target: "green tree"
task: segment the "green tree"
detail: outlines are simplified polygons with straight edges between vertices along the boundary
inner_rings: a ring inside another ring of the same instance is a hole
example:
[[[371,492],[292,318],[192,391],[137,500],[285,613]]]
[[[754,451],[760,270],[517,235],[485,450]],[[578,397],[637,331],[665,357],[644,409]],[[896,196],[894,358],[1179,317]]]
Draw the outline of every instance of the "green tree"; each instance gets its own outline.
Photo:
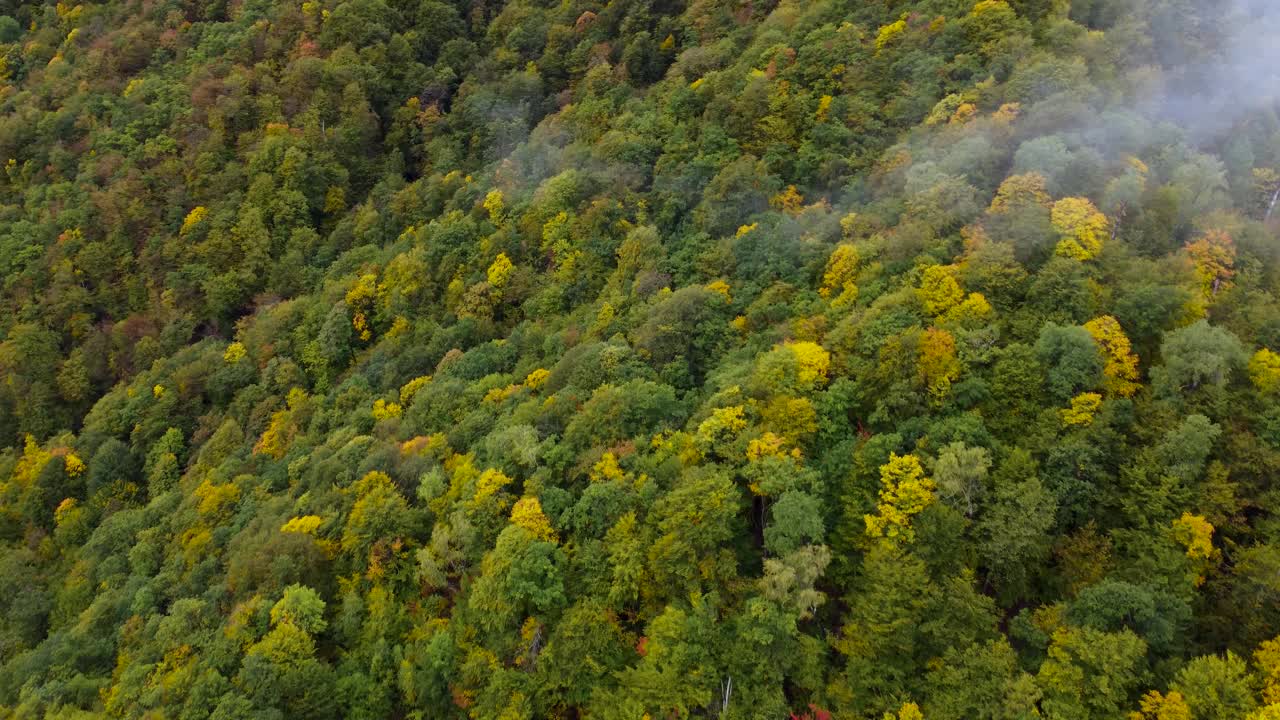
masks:
[[[1166,394],[1189,393],[1204,387],[1220,388],[1231,381],[1234,375],[1246,365],[1246,355],[1240,342],[1231,332],[1202,320],[1167,334],[1161,346],[1162,364],[1151,371],[1156,388]]]
[[[1046,370],[1046,386],[1054,397],[1064,402],[1078,393],[1099,388],[1103,379],[1104,359],[1097,344],[1087,330],[1081,327],[1062,326],[1048,323],[1042,329],[1036,345],[1037,356]]]
[[[1134,694],[1146,680],[1146,643],[1127,629],[1117,633],[1069,627],[1057,630],[1053,635],[1047,658],[1037,673],[1037,681],[1043,693],[1041,706],[1046,718],[1119,717],[1131,704]]]

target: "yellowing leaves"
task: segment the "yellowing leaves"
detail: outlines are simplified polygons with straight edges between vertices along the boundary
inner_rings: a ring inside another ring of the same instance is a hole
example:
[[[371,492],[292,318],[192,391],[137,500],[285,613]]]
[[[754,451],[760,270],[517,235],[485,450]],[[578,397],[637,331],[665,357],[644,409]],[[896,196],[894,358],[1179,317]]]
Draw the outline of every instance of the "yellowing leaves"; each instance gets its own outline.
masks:
[[[1177,691],[1171,691],[1166,695],[1156,691],[1150,691],[1142,699],[1140,705],[1140,712],[1131,714],[1131,720],[1192,720],[1192,715],[1182,694]]]
[[[830,95],[824,95],[820,98],[817,110],[815,114],[815,118],[817,122],[825,122],[828,118],[830,107],[833,101],[833,97]]]
[[[395,403],[389,403],[382,399],[377,399],[373,404],[371,411],[372,417],[377,421],[389,419],[400,418],[402,411],[402,405]]]
[[[294,420],[294,414],[301,409],[308,399],[307,393],[300,388],[292,388],[287,397],[287,408],[273,413],[267,427],[253,449],[254,453],[267,455],[276,459],[282,458],[287,452],[298,430]]]
[[[780,211],[793,215],[798,213],[803,203],[803,198],[794,185],[789,185],[785,190],[771,198],[770,202],[771,206]]]
[[[911,524],[911,519],[935,501],[935,482],[926,476],[918,458],[910,454],[901,456],[891,452],[888,462],[880,468],[881,484],[877,514],[864,516],[867,534],[874,538],[881,538],[893,544],[904,544],[912,542],[915,536]]]
[[[1068,197],[1054,203],[1051,210],[1051,224],[1055,231],[1059,233],[1060,239],[1055,250],[1057,255],[1083,261],[1092,259],[1101,251],[1104,237],[1108,228],[1108,220],[1087,198]]]
[[[1121,397],[1131,397],[1138,388],[1138,357],[1131,352],[1131,344],[1119,323],[1113,316],[1105,315],[1088,322],[1084,326],[1100,347],[1105,358],[1104,374],[1107,391]]]
[[[1280,390],[1280,355],[1266,348],[1257,351],[1251,358],[1248,364],[1248,374],[1255,387],[1263,394],[1272,394]]]
[[[954,336],[945,330],[931,326],[921,335],[918,360],[918,370],[921,381],[935,401],[940,401],[949,394],[952,382],[960,376],[961,367],[957,354]]]
[[[744,407],[740,405],[715,409],[710,416],[700,423],[696,432],[696,440],[699,446],[709,449],[722,443],[727,442],[747,427]]]
[[[54,512],[55,523],[59,526],[65,525],[80,512],[79,503],[75,498],[65,498],[58,505]]]
[[[924,720],[924,717],[917,704],[913,702],[908,702],[903,704],[896,715],[892,712],[884,714],[884,720]]]
[[[897,21],[880,27],[877,33],[875,44],[877,52],[882,50],[905,32],[907,24],[904,18]]]
[[[201,516],[212,521],[218,521],[227,518],[234,509],[240,498],[241,492],[237,485],[231,483],[213,484],[206,478],[196,489],[194,494],[198,501],[197,510]]]
[[[1059,410],[1064,425],[1078,427],[1091,425],[1097,412],[1102,405],[1102,396],[1097,393],[1082,393],[1072,398],[1070,409]]]
[[[1034,205],[1048,207],[1052,201],[1048,192],[1045,176],[1033,172],[1009,176],[1001,184],[987,211],[993,215],[1005,213],[1018,208]]]
[[[377,275],[372,274],[366,274],[361,276],[352,288],[345,294],[345,301],[352,311],[352,324],[362,342],[372,339],[372,328],[370,324],[369,317],[374,311],[378,297]]]
[[[795,356],[798,368],[797,378],[802,384],[817,386],[825,385],[830,363],[830,354],[821,346],[814,342],[803,341],[785,344]]]
[[[264,454],[279,460],[283,457],[291,443],[296,430],[292,425],[290,413],[284,410],[273,413],[267,428],[253,448],[254,453]]]
[[[535,497],[524,497],[517,501],[511,511],[511,521],[514,525],[524,528],[540,539],[549,542],[557,542],[557,536],[548,519],[542,510],[539,500]]]
[[[816,432],[818,427],[816,410],[811,402],[806,398],[800,397],[778,396],[759,407],[761,420],[765,425],[776,429],[787,441],[796,442]]]
[[[75,453],[68,453],[64,458],[64,468],[67,475],[72,478],[79,477],[87,469],[85,464]]]
[[[205,219],[208,211],[204,206],[197,206],[190,211],[186,216],[180,229],[179,234],[183,236],[187,234]]]
[[[728,283],[723,280],[717,280],[705,285],[706,289],[721,295],[726,301],[731,301],[730,287]]]
[[[489,467],[476,480],[475,500],[478,502],[493,496],[514,481],[500,471]]]
[[[1020,114],[1021,110],[1020,103],[1005,103],[992,114],[992,120],[1001,125],[1006,125],[1010,124],[1016,120]]]
[[[858,291],[855,281],[859,266],[860,258],[855,248],[849,244],[841,244],[836,247],[829,258],[824,272],[818,294],[824,298],[832,299],[833,306],[840,307],[851,304],[857,299]]]
[[[12,472],[12,476],[19,486],[26,487],[32,484],[48,462],[52,459],[53,454],[41,448],[33,436],[29,434],[25,436],[23,453]]]
[[[485,197],[483,203],[483,207],[488,213],[491,222],[496,225],[500,223],[503,217],[505,209],[505,200],[502,192],[496,188],[488,192]]]
[[[981,293],[970,293],[966,295],[956,277],[958,268],[954,266],[940,266],[934,265],[923,269],[921,276],[921,285],[916,291],[916,295],[926,313],[935,318],[941,323],[955,323],[966,325],[973,321],[987,318],[992,312],[992,306]]]
[[[1236,248],[1229,234],[1220,230],[1210,230],[1196,240],[1187,244],[1185,249],[1192,262],[1201,287],[1202,296],[1207,301],[1212,299],[1219,291],[1229,288],[1235,273]]]
[[[974,322],[986,320],[994,310],[983,294],[974,292],[968,294],[963,301],[949,310],[937,319],[943,323],[955,323],[967,327]]]
[[[314,535],[319,526],[322,524],[322,518],[314,515],[307,515],[292,518],[281,526],[280,531],[286,533],[294,533],[310,535]]]
[[[938,316],[948,311],[960,303],[964,297],[964,292],[956,278],[954,268],[934,265],[924,269],[921,278],[921,286],[917,291],[917,295],[927,313],[932,316]]]
[[[212,542],[212,534],[208,529],[193,527],[184,531],[179,538],[179,542],[184,560],[188,567],[194,566],[199,560],[207,555],[208,549]]]
[[[757,462],[765,458],[799,458],[801,454],[799,448],[792,448],[789,452],[786,448],[786,439],[770,431],[766,431],[760,438],[752,439],[747,445],[746,456],[749,461]]]
[[[1245,716],[1245,720],[1280,720],[1280,703],[1269,704],[1254,711]]]
[[[411,455],[425,455],[443,459],[449,452],[446,436],[441,432],[426,436],[417,436],[403,442],[400,447],[402,454]]]
[[[961,125],[970,121],[978,114],[977,106],[972,103],[961,103],[956,109],[949,119],[947,124],[954,125]]]
[[[509,398],[521,389],[520,385],[511,384],[503,387],[496,387],[489,390],[482,399],[482,402],[489,404],[502,402]]]
[[[1262,642],[1254,654],[1253,658],[1262,681],[1262,696],[1264,701],[1270,704],[1280,704],[1280,637]]]
[[[980,15],[987,12],[998,11],[1009,11],[1011,7],[1003,0],[979,0],[971,10],[971,14],[976,15]]]
[[[1213,553],[1212,539],[1215,528],[1204,517],[1184,512],[1182,516],[1173,522],[1172,528],[1175,539],[1186,548],[1187,557],[1197,559],[1208,559]]]
[[[233,342],[227,346],[223,354],[223,360],[226,364],[233,365],[238,363],[246,357],[247,353],[245,346],[239,342]]]
[[[604,334],[613,322],[616,316],[616,311],[612,304],[606,301],[602,305],[598,311],[590,330],[594,334]],[[724,295],[728,300],[728,284],[718,283],[724,286]],[[710,290],[715,288],[708,287]]]
[[[405,406],[409,405],[419,392],[432,380],[432,376],[421,376],[411,380],[401,387],[399,391],[400,406]]]
[[[590,477],[591,481],[611,481],[624,479],[625,475],[618,463],[617,458],[612,452],[604,452],[600,460],[593,467]]]
[[[783,393],[794,394],[805,394],[826,386],[830,364],[830,353],[824,348],[811,340],[781,343],[757,359],[752,380],[753,386],[771,394]]]
[[[490,286],[499,291],[504,288],[514,269],[514,265],[505,253],[499,253],[495,260],[491,263],[486,272],[487,280]]]
[[[369,565],[367,577],[377,578],[383,571],[385,561],[402,548],[403,544],[397,537],[404,527],[407,504],[388,475],[379,471],[370,471],[344,491],[357,498],[353,504],[347,518],[340,544],[342,551],[361,556],[367,554]],[[392,539],[390,543],[382,543],[387,539]]]
[[[546,382],[550,376],[550,371],[543,368],[538,368],[529,373],[524,382],[524,386],[532,390],[536,390],[542,387]]]
[[[336,185],[330,186],[326,189],[325,199],[323,211],[327,214],[332,214],[340,212],[346,209],[347,205],[345,198],[345,189],[341,186]]]

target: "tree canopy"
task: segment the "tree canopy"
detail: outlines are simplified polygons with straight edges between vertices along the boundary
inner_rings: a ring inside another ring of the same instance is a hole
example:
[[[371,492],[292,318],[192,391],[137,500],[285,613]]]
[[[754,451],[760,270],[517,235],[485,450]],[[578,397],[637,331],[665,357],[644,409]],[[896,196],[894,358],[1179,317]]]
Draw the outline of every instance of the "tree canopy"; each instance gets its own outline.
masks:
[[[1280,13],[1266,2],[1179,0],[305,0],[118,0],[0,3],[0,719],[457,719],[1274,720],[1280,717],[1280,463],[1280,116],[1275,83]]]

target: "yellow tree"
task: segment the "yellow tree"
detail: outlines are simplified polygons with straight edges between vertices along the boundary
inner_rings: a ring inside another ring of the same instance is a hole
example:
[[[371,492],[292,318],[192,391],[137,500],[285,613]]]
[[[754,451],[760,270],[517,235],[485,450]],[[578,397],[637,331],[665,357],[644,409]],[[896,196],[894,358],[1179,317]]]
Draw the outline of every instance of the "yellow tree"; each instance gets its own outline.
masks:
[[[858,270],[859,257],[855,248],[849,244],[840,244],[833,251],[825,268],[819,292],[821,297],[831,299],[834,306],[839,307],[852,303],[857,297],[858,289],[854,281]]]
[[[989,214],[1001,214],[1017,208],[1031,205],[1050,206],[1051,200],[1046,188],[1046,180],[1043,175],[1034,172],[1009,176],[1001,184],[988,209]]]
[[[400,406],[408,406],[421,390],[432,380],[432,376],[420,376],[411,380],[401,387],[399,391]]]
[[[1191,260],[1200,283],[1203,296],[1207,300],[1211,299],[1221,290],[1229,288],[1235,272],[1236,249],[1231,236],[1223,230],[1210,230],[1199,238],[1187,244],[1185,249]]]
[[[1060,411],[1064,424],[1068,426],[1087,426],[1092,424],[1094,417],[1102,402],[1102,396],[1096,393],[1083,393],[1073,398],[1071,402],[1071,407]]]
[[[786,439],[792,442],[798,442],[817,431],[818,427],[817,413],[812,403],[805,397],[778,396],[759,406],[760,417],[763,424],[775,429]]]
[[[197,206],[190,211],[186,216],[179,232],[180,236],[185,236],[194,228],[200,224],[207,217],[207,209],[203,206]]]
[[[1214,527],[1202,516],[1184,512],[1182,516],[1171,524],[1171,532],[1174,540],[1186,548],[1186,557],[1192,560],[1190,564],[1196,574],[1193,580],[1194,585],[1198,587],[1205,581],[1205,572],[1209,569],[1214,552],[1212,542]]]
[[[237,364],[246,357],[247,353],[246,349],[243,343],[239,342],[233,342],[224,350],[223,357],[224,362],[230,365]]]
[[[942,315],[961,303],[964,298],[964,292],[955,276],[955,268],[948,266],[935,266],[925,268],[922,274],[920,287],[917,294],[926,312],[932,317]]]
[[[1082,261],[1093,259],[1101,250],[1104,236],[1107,232],[1108,222],[1105,216],[1086,198],[1070,197],[1054,202],[1051,211],[1051,223],[1055,231],[1059,233],[1060,239],[1055,251],[1058,255]]]
[[[1272,394],[1280,389],[1280,355],[1268,349],[1264,348],[1257,351],[1250,360],[1248,366],[1248,374],[1258,391],[1265,394]]]
[[[398,418],[402,413],[402,405],[393,402],[389,403],[383,399],[378,399],[373,403],[371,414],[375,421]]]
[[[264,454],[276,459],[284,457],[299,429],[295,420],[295,414],[301,412],[308,399],[307,393],[300,388],[294,388],[289,391],[286,401],[287,407],[272,414],[267,427],[253,449],[254,454]]]
[[[811,341],[798,341],[780,344],[757,359],[752,378],[752,386],[759,389],[762,394],[809,393],[827,385],[830,366],[830,353],[820,345]]]
[[[914,540],[914,532],[911,526],[911,519],[935,501],[935,482],[926,476],[918,459],[912,454],[901,456],[891,452],[888,462],[880,468],[881,486],[876,514],[864,516],[867,535],[897,545],[909,543]]]
[[[907,24],[905,19],[900,19],[892,23],[882,26],[878,30],[875,45],[877,53],[881,51],[904,33],[907,28]]]
[[[1150,691],[1142,698],[1139,712],[1130,713],[1129,720],[1192,720],[1192,714],[1181,693],[1171,690],[1166,696],[1157,691]]]
[[[797,365],[797,379],[802,385],[820,387],[826,384],[830,361],[830,354],[822,346],[810,341],[793,342],[786,345],[794,354]]]
[[[1131,397],[1138,388],[1138,357],[1131,352],[1131,344],[1117,320],[1108,314],[1087,322],[1084,326],[1099,346],[1105,358],[1104,372],[1106,389],[1113,394],[1123,397]]]
[[[379,291],[376,274],[365,274],[360,277],[352,288],[346,293],[345,302],[352,311],[352,324],[362,341],[369,341],[372,337],[372,328],[370,318],[376,310],[379,297]]]
[[[967,327],[973,327],[985,321],[994,310],[983,294],[975,292],[967,295],[963,302],[955,306],[939,317],[939,321],[945,323],[955,323]]]
[[[1184,512],[1180,518],[1174,521],[1172,526],[1175,539],[1186,548],[1187,557],[1195,559],[1206,559],[1210,557],[1213,551],[1212,538],[1215,528],[1202,516]]]
[[[535,497],[524,497],[515,503],[512,509],[511,518],[511,523],[529,531],[537,538],[550,542],[557,542],[557,536],[548,519],[541,508],[540,501]]]
[[[699,451],[705,456],[713,454],[717,449],[728,445],[748,426],[743,405],[714,409],[712,414],[700,423],[695,433],[694,442]]]
[[[913,702],[908,702],[903,704],[897,714],[891,712],[884,714],[884,720],[924,720],[924,717],[917,704]]]
[[[1262,687],[1262,698],[1267,704],[1280,706],[1280,637],[1262,642],[1253,655],[1254,663],[1260,676]]]
[[[803,198],[794,185],[790,185],[781,192],[771,198],[770,203],[774,208],[786,213],[793,215],[798,214],[803,204]]]
[[[506,284],[514,268],[513,264],[505,253],[499,253],[498,255],[488,268],[486,274],[487,280],[490,286],[495,290],[500,292]]]
[[[919,375],[929,393],[935,400],[940,401],[949,394],[952,382],[959,377],[961,367],[957,357],[955,338],[948,331],[932,326],[924,332],[920,340],[918,362]]]
[[[488,213],[491,222],[496,225],[500,225],[505,213],[505,204],[504,197],[501,191],[497,189],[493,189],[488,192],[483,201],[483,207]]]

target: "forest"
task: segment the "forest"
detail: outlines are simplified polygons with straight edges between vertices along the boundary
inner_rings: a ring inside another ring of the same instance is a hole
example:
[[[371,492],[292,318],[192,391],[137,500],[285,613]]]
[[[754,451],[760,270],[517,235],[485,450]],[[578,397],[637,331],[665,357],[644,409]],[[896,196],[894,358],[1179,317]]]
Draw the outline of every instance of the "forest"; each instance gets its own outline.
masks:
[[[0,720],[1280,720],[1280,482],[1280,328],[1280,6],[1261,0],[0,0]]]

